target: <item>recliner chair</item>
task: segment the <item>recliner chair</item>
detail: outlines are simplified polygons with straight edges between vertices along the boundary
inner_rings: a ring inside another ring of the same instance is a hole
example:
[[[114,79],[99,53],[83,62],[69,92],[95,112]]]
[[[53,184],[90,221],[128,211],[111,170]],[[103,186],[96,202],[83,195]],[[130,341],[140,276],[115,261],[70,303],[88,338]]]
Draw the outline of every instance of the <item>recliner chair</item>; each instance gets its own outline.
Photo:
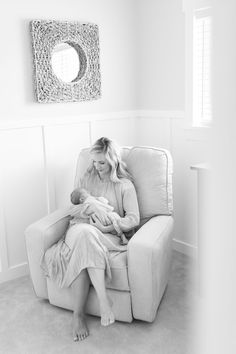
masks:
[[[149,147],[122,147],[122,158],[126,163],[129,171],[133,176],[139,204],[141,220],[139,229],[129,241],[127,252],[122,252],[111,260],[112,281],[106,285],[108,293],[112,300],[116,320],[128,322],[132,322],[133,318],[145,321],[152,322],[155,318],[157,310],[167,285],[171,262],[173,221],[172,212],[172,159],[170,154],[167,150]],[[35,292],[37,296],[48,300],[53,305],[72,310],[73,306],[71,288],[60,288],[51,280],[45,277],[40,266],[41,258],[45,251],[62,237],[67,229],[69,222],[68,208],[55,211],[29,226],[25,232],[26,246],[30,272]],[[87,169],[89,161],[89,149],[83,149],[80,153],[78,158],[75,182],[75,188],[79,179]],[[91,285],[85,312],[92,315],[100,316],[98,300],[94,289]]]

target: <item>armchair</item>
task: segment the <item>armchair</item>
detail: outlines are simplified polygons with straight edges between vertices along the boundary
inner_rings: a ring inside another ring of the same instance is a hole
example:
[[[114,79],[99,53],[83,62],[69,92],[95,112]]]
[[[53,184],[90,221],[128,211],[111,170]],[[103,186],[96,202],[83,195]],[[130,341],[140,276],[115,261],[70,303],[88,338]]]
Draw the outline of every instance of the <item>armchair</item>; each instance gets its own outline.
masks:
[[[128,169],[134,178],[134,184],[136,189],[140,209],[141,223],[139,228],[129,242],[127,252],[123,252],[111,260],[112,281],[106,284],[108,293],[113,302],[113,308],[116,319],[120,321],[132,322],[133,318],[149,322],[153,321],[167,285],[171,261],[173,220],[172,215],[172,158],[167,150],[148,147],[123,147],[122,152],[122,159],[126,162]],[[62,237],[68,227],[69,221],[68,209],[61,209],[55,211],[29,226],[25,232],[26,246],[31,277],[36,295],[41,298],[48,299],[51,304],[64,308],[72,310],[73,306],[71,288],[60,288],[51,280],[45,277],[40,266],[41,258],[45,251]],[[75,186],[77,186],[79,178],[83,175],[88,165],[89,157],[89,149],[83,149],[78,157]],[[99,306],[96,294],[91,285],[85,312],[92,315],[100,316]]]

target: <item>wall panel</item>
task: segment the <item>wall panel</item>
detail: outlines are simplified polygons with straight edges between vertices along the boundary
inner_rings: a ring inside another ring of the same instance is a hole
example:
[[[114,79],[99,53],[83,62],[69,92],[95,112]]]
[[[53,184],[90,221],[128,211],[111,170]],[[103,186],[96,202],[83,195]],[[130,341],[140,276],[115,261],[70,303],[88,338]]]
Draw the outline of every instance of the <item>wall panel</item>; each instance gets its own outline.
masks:
[[[25,128],[0,131],[0,150],[1,172],[1,198],[2,218],[1,223],[4,234],[1,235],[1,243],[5,245],[5,249],[6,254],[0,257],[4,261],[3,270],[9,273],[13,269],[24,266],[27,261],[24,238],[24,229],[31,223],[41,217],[47,212],[46,207],[46,197],[45,178],[44,159],[42,145],[42,133],[40,127],[30,128]]]
[[[128,118],[105,120],[93,121],[91,125],[91,133],[92,143],[102,136],[106,136],[110,138],[115,140],[120,146],[129,145],[134,145],[136,140],[135,120],[132,118],[126,117]]]
[[[160,118],[156,117],[156,118],[145,116],[147,117],[142,117],[138,118],[136,123],[137,133],[137,140],[139,145],[146,145],[153,146],[161,148],[170,149],[171,143],[170,138],[171,140],[171,127],[169,118]]]
[[[77,160],[79,153],[82,148],[90,146],[90,135],[89,122],[83,122],[85,123],[53,126],[45,127],[44,131],[45,141],[46,162],[48,175],[49,210],[49,212],[69,204],[70,202],[69,197],[74,185],[75,172]]]

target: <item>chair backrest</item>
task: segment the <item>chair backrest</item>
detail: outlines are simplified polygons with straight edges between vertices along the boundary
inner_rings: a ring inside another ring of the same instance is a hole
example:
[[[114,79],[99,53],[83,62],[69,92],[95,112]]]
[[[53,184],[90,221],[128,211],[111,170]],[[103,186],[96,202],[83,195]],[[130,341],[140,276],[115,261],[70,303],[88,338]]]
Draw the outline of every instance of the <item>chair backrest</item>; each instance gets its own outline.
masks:
[[[142,220],[158,215],[171,215],[173,209],[172,186],[172,179],[173,167],[172,158],[168,150],[151,147],[134,146],[136,147],[125,147],[121,148],[121,153],[122,159],[127,165],[128,170],[132,175],[137,194],[140,211],[140,215]],[[75,182],[75,187],[78,186],[79,181],[86,171],[89,165],[91,157],[89,151],[89,147],[80,152],[77,164]]]

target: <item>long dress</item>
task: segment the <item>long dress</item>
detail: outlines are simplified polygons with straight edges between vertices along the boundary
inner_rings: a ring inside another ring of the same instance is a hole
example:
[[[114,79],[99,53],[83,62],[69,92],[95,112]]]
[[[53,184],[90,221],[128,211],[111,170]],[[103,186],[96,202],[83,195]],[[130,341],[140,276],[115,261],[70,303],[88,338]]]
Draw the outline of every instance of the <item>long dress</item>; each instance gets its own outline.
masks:
[[[42,259],[41,266],[45,273],[45,275],[49,277],[57,283],[59,287],[69,287],[83,269],[90,267],[97,268],[105,270],[106,282],[111,280],[110,260],[119,253],[127,251],[127,245],[120,245],[120,238],[114,234],[108,233],[103,233],[94,226],[84,223],[77,224],[72,224],[68,229],[64,237],[46,251]],[[107,181],[102,181],[98,174],[92,174],[86,173],[80,182],[81,186],[89,191],[92,196],[99,197],[103,197],[107,199],[110,205],[114,207],[114,211],[118,213],[121,217],[120,224],[121,229],[128,237],[132,235],[135,227],[138,226],[140,217],[136,192],[133,184],[130,180],[123,178],[118,182]]]

